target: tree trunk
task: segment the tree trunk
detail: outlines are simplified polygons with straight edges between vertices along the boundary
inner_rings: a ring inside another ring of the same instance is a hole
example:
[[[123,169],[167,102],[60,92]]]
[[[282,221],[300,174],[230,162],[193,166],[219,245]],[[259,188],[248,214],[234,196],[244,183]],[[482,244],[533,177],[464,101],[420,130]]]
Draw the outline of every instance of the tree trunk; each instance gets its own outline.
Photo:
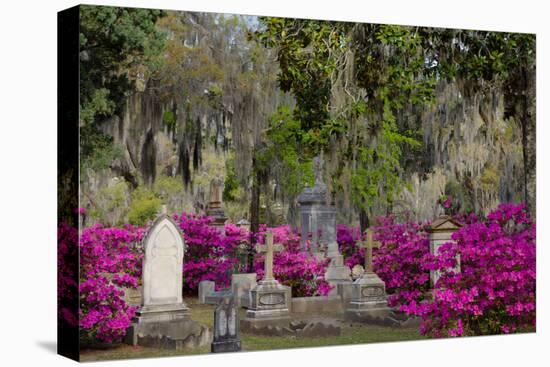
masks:
[[[536,169],[536,155],[535,116],[535,81],[534,74],[525,68],[522,69],[521,84],[524,94],[521,96],[520,109],[517,113],[521,128],[523,167],[524,200],[529,210],[534,217],[536,209],[536,200],[535,196],[536,186],[536,179],[535,175]]]
[[[252,187],[251,191],[250,212],[250,246],[248,260],[248,265],[249,271],[253,271],[256,239],[256,236],[259,231],[260,207],[260,194],[261,190],[260,179],[257,167],[256,159],[254,153],[252,160]]]
[[[360,209],[359,212],[359,217],[360,227],[361,233],[364,233],[365,230],[368,229],[369,225],[369,219],[368,215],[364,209]]]

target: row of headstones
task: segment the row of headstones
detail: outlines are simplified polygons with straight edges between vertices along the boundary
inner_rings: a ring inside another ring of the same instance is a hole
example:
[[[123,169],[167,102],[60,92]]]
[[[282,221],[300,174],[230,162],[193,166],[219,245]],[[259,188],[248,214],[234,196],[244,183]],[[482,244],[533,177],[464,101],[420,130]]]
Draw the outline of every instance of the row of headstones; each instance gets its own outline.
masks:
[[[237,306],[243,306],[247,309],[246,318],[242,321],[246,329],[251,330],[272,326],[286,327],[290,321],[289,313],[291,300],[291,288],[280,284],[273,276],[272,268],[273,264],[273,253],[283,249],[282,244],[273,244],[273,233],[267,232],[265,245],[257,246],[257,251],[265,253],[265,276],[259,283],[255,285],[255,274],[241,274],[233,277],[231,291],[214,291],[215,284],[211,281],[202,281],[199,285],[199,303],[216,303],[230,295]],[[365,270],[361,276],[352,283],[345,283],[351,287],[351,298],[346,308],[345,314],[348,319],[360,321],[384,320],[391,312],[387,305],[384,282],[374,273],[372,264],[373,250],[379,243],[373,240],[373,232],[368,229],[365,241],[359,241],[360,246],[365,248],[366,253],[365,260]]]
[[[129,339],[133,345],[141,341],[162,338],[176,340],[194,339],[198,345],[206,339],[204,327],[200,327],[189,319],[189,310],[182,298],[182,269],[185,244],[180,229],[165,212],[156,219],[144,238],[144,249],[142,301],[129,334]],[[267,232],[265,245],[258,245],[255,250],[265,254],[265,263],[264,278],[248,291],[249,295],[246,316],[243,323],[246,328],[254,328],[274,324],[285,325],[290,321],[289,312],[291,297],[291,288],[280,284],[273,276],[273,253],[282,250],[282,244],[273,244],[273,233]],[[372,250],[377,244],[373,241],[372,232],[368,231],[366,241],[360,243],[366,250],[365,273],[353,283],[352,298],[346,313],[360,317],[366,314],[385,312],[387,308],[384,282],[372,270]],[[224,352],[231,343],[235,349],[240,348],[240,342],[234,341],[239,328],[236,307],[240,306],[239,301],[239,286],[225,296],[216,312],[215,321],[213,351],[219,348]],[[441,244],[449,241],[452,233],[461,226],[448,217],[433,222],[430,238],[430,249],[435,254]],[[438,273],[431,276],[434,283],[437,279]],[[180,324],[176,329],[175,322]],[[238,292],[234,298],[233,292]]]
[[[266,253],[265,270],[266,277],[257,286],[255,274],[243,274],[233,275],[231,291],[214,291],[214,282],[204,281],[199,284],[199,301],[203,303],[216,303],[220,299],[230,294],[234,297],[237,306],[242,306],[248,309],[245,323],[250,326],[264,323],[262,319],[268,319],[278,325],[286,323],[290,299],[290,291],[276,281],[273,277],[272,269],[273,253],[282,249],[282,245],[274,245],[272,235],[268,234],[266,245],[259,247],[258,250]],[[343,301],[345,297],[343,293],[352,293],[345,308],[346,317],[353,320],[363,321],[384,319],[391,311],[387,306],[385,284],[373,270],[373,249],[380,246],[380,242],[374,241],[372,231],[367,229],[365,239],[358,241],[359,246],[365,248],[365,258],[364,271],[352,284],[346,283],[341,283]],[[450,217],[441,217],[432,223],[429,236],[430,250],[433,254],[437,254],[439,247],[444,243],[450,242],[452,234],[462,226]],[[433,270],[430,275],[432,287],[439,279],[439,273]],[[460,265],[456,266],[455,271],[460,271]],[[351,292],[343,290],[349,287]],[[269,295],[262,298],[263,293]]]

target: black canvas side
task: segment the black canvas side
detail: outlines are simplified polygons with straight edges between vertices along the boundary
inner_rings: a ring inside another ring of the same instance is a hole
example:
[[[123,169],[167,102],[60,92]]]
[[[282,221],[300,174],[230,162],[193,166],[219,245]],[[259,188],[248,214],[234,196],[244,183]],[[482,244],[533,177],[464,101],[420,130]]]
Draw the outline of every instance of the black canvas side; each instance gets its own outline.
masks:
[[[57,348],[59,354],[74,360],[79,360],[78,295],[78,226],[79,140],[79,7],[78,6],[58,12],[57,35],[57,52],[58,114],[57,127],[58,149],[58,296],[58,333]],[[75,283],[70,282],[71,278]]]

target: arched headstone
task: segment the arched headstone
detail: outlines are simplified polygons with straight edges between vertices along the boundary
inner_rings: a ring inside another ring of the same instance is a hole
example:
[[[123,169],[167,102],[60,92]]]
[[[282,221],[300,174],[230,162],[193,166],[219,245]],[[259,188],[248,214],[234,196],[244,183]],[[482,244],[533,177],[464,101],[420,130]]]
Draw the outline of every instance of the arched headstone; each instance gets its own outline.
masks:
[[[183,258],[185,250],[185,245],[181,231],[168,215],[163,214],[156,219],[144,240],[144,248],[145,252],[143,266],[143,306],[149,306],[173,304],[182,304],[182,276]]]
[[[128,344],[171,349],[180,349],[186,346],[203,346],[210,342],[210,333],[208,328],[190,319],[189,314],[189,309],[183,301],[182,292],[182,273],[185,245],[183,235],[177,225],[166,213],[166,209],[154,222],[143,239],[144,254],[142,280],[143,284],[142,304],[126,335],[126,340]]]

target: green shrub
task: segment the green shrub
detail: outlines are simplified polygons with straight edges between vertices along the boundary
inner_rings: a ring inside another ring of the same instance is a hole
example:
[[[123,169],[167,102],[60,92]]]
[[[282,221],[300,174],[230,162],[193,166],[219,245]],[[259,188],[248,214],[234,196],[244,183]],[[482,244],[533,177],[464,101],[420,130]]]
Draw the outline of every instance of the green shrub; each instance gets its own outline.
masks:
[[[170,130],[174,130],[176,123],[176,119],[174,113],[171,111],[165,111],[163,114],[163,120]]]
[[[161,199],[157,197],[154,193],[144,188],[138,187],[132,194],[132,201],[128,215],[128,219],[131,224],[141,226],[145,224],[156,217],[160,209],[161,203]]]

